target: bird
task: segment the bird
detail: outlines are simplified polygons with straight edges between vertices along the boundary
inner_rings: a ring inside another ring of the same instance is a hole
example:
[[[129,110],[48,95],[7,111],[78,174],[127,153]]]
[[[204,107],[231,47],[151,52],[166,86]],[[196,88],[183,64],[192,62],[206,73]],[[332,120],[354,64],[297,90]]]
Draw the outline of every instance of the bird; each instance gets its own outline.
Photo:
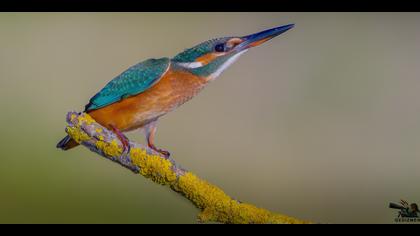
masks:
[[[132,66],[113,79],[91,98],[83,111],[88,114],[98,123],[112,131],[122,143],[124,153],[129,152],[129,140],[123,133],[135,130],[143,130],[148,147],[168,158],[170,155],[169,151],[157,147],[154,142],[159,118],[172,111],[198,94],[204,87],[217,78],[242,55],[250,49],[259,45],[293,28],[295,24],[288,24],[245,36],[239,36],[222,37],[211,39],[183,51],[172,58],[165,57],[148,59]],[[67,150],[80,145],[68,135],[55,146],[60,149]]]

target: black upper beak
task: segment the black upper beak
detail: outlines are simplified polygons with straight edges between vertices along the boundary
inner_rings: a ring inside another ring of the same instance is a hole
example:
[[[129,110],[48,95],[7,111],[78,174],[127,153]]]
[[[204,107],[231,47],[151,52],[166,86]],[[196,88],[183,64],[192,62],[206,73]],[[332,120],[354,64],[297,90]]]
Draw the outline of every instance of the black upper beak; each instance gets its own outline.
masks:
[[[240,38],[244,40],[234,49],[240,51],[253,47],[257,46],[281,34],[285,32],[294,27],[294,24],[290,24],[286,25],[270,29],[260,32],[246,36]]]

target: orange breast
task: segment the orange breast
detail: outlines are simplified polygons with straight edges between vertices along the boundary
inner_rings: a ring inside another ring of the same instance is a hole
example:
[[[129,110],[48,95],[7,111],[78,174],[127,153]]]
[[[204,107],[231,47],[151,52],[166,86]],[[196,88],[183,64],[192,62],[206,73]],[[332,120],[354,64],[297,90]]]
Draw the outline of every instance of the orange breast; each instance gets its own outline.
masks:
[[[122,100],[97,110],[90,111],[89,114],[100,124],[108,128],[112,125],[122,131],[129,131],[143,126],[153,120],[169,112],[190,99],[200,91],[206,83],[206,80],[198,77],[185,71],[178,70],[174,71],[169,69],[160,80],[160,81],[144,92],[139,94]]]

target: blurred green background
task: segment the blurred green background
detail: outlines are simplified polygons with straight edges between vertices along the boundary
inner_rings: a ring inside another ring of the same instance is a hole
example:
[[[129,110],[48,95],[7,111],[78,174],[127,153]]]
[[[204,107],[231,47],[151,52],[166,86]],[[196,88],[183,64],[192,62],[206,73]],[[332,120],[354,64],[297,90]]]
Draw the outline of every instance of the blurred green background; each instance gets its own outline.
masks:
[[[160,120],[156,144],[169,150],[181,165],[222,188],[236,199],[291,216],[323,223],[392,223],[398,211],[388,209],[388,203],[403,198],[410,202],[420,203],[420,121],[420,13],[0,13],[0,20],[0,152],[0,223],[195,223],[198,211],[186,200],[171,191],[102,158],[84,148],[64,152],[56,149],[55,145],[65,134],[65,114],[72,110],[81,111],[90,98],[110,80],[130,66],[147,58],[171,56],[202,41],[221,36],[241,36],[284,24],[295,23],[295,28],[246,54],[195,98]],[[143,142],[142,135],[134,131],[128,137]]]

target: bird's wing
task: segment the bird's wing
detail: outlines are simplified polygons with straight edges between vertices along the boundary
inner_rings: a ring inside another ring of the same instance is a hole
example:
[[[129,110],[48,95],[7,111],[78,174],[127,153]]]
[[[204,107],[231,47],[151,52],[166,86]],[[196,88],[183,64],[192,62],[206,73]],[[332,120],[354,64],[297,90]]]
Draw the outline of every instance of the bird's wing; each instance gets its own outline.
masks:
[[[90,99],[89,104],[86,105],[85,112],[101,108],[119,101],[127,97],[135,95],[144,92],[158,82],[162,76],[168,69],[171,61],[167,58],[161,58],[159,59],[149,59],[131,67],[108,83],[103,89]]]

